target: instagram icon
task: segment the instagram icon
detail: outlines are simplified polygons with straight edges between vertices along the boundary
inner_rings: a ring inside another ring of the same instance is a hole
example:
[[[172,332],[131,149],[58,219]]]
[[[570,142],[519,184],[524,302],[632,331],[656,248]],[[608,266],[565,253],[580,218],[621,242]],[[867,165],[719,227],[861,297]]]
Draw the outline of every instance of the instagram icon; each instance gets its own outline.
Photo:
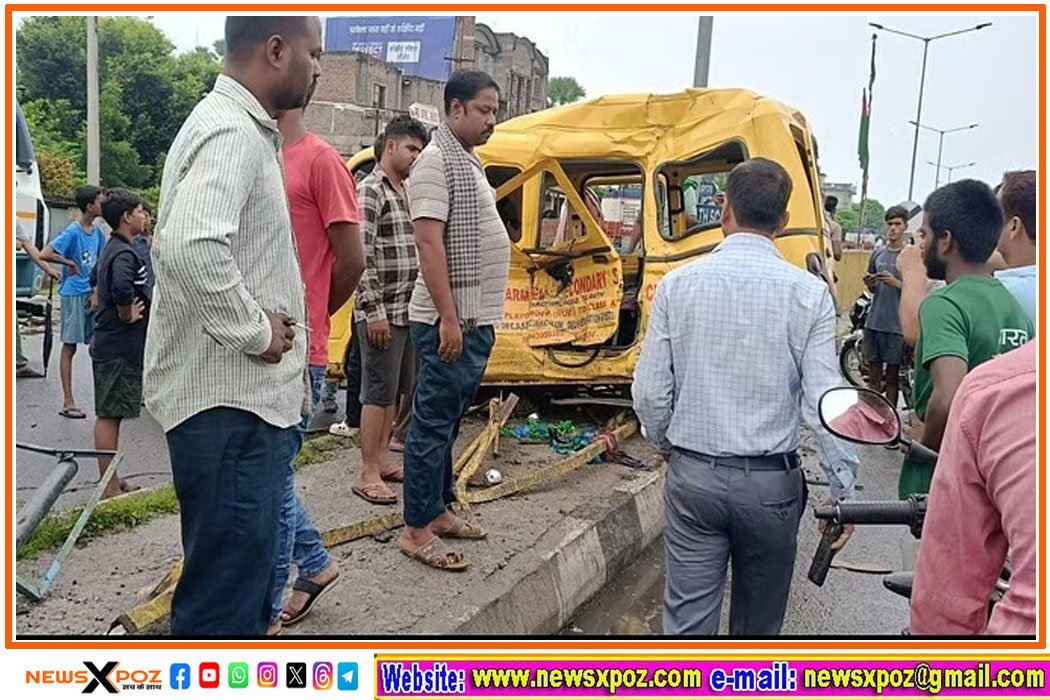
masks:
[[[277,687],[278,675],[277,664],[273,662],[260,662],[257,668],[257,682],[259,687],[264,688],[273,688]]]
[[[312,679],[314,690],[331,690],[333,681],[333,665],[329,662],[316,662],[313,667],[313,672]]]

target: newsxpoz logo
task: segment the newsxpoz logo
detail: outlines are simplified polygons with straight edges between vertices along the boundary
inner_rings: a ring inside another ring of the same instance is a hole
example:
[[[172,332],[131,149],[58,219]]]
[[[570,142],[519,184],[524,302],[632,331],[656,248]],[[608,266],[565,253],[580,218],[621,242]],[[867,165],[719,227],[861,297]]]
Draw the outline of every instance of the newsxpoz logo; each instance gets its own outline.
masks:
[[[149,690],[162,689],[161,671],[153,669],[141,669],[125,670],[119,668],[120,662],[111,660],[100,667],[89,661],[83,661],[86,670],[26,670],[26,683],[32,685],[83,685],[82,694],[90,694],[99,689],[114,695],[122,690]]]

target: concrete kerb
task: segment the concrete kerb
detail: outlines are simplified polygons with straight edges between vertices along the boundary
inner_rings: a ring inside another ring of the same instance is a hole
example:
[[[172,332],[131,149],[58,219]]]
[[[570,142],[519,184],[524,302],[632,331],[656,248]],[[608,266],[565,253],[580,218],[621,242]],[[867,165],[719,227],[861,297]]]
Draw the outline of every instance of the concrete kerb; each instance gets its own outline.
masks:
[[[516,579],[506,590],[497,592],[490,602],[464,616],[452,633],[467,636],[543,635],[556,633],[570,621],[574,613],[587,602],[663,532],[663,493],[665,467],[660,468],[616,488],[613,495],[602,502],[590,502],[574,510],[550,536],[559,537],[559,541],[535,567]]]

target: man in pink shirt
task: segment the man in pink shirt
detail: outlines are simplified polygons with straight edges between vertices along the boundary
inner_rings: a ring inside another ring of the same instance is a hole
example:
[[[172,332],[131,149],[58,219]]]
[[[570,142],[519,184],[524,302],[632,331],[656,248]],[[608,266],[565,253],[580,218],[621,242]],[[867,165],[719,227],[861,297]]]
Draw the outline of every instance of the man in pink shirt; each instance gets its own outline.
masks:
[[[963,381],[953,402],[932,484],[916,568],[911,607],[911,632],[917,635],[1032,635],[1036,634],[1037,530],[1037,460],[1036,433],[1038,344],[1034,340],[973,370]],[[988,600],[1008,556],[1011,568],[1010,590],[988,618]]]
[[[305,288],[307,319],[293,319],[308,327],[309,349],[308,359],[313,409],[320,403],[327,363],[330,316],[345,304],[358,284],[365,265],[355,182],[337,151],[329,144],[307,131],[303,123],[304,108],[283,113],[277,121],[284,140],[283,151],[290,216]],[[284,625],[296,624],[308,613],[316,601],[338,578],[338,568],[325,549],[320,536],[294,489],[294,458],[287,471],[287,481],[280,522],[277,559],[274,575],[273,605],[269,633],[274,634]],[[290,600],[282,608],[282,596],[289,570],[289,562],[294,560],[299,571]],[[298,453],[310,417],[306,415],[299,427],[294,454]]]

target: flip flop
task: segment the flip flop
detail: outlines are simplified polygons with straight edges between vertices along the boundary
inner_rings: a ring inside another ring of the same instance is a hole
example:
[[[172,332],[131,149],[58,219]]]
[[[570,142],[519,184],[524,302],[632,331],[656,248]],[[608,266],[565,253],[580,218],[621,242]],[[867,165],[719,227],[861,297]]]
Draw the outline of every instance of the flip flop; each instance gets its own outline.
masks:
[[[401,544],[400,550],[402,554],[433,568],[446,571],[464,571],[469,567],[469,563],[462,554],[451,550],[443,543],[439,537],[435,536],[425,544],[415,549],[409,549]]]
[[[395,440],[391,440],[388,446],[389,451],[396,453],[404,453],[405,446],[403,442]]]
[[[397,469],[391,472],[381,475],[382,480],[394,483],[404,483],[404,474],[403,467],[398,467]]]
[[[16,369],[16,377],[21,378],[41,378],[45,376],[41,373],[33,369],[27,365]]]
[[[376,495],[378,490],[383,486],[376,484],[361,487],[354,485],[351,490],[353,494],[374,505],[397,505],[397,498],[395,495],[387,496]]]
[[[340,579],[340,574],[337,572],[334,578],[324,585],[317,584],[301,577],[297,578],[293,585],[293,590],[308,593],[308,599],[298,613],[293,614],[286,610],[282,611],[280,618],[283,627],[291,626],[299,622],[307,615],[318,600],[335,586]]]
[[[359,432],[359,429],[348,426],[344,421],[340,423],[335,423],[329,427],[328,432],[333,435],[346,438],[352,438],[357,436]]]
[[[479,526],[465,519],[456,516],[452,525],[446,530],[440,533],[440,537],[445,537],[464,540],[483,540],[487,538],[487,533]]]
[[[59,411],[59,415],[71,419],[85,419],[86,415],[83,411],[75,407],[73,408],[64,408]]]

